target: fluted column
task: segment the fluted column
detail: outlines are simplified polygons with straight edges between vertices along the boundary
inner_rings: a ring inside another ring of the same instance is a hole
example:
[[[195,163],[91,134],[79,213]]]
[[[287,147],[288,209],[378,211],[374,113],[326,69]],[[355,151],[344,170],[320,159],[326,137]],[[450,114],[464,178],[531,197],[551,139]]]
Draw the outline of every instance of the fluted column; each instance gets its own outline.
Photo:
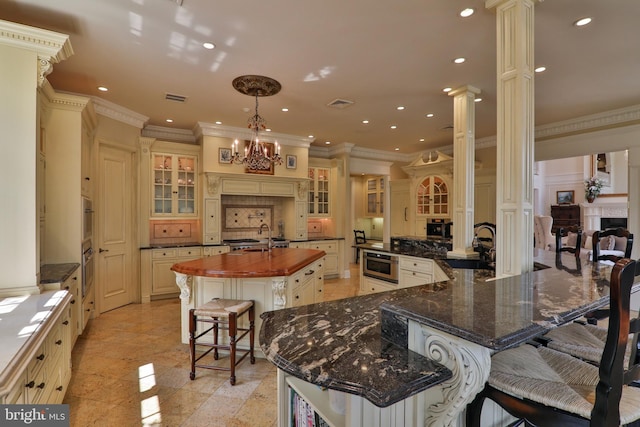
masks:
[[[448,254],[451,256],[465,258],[477,256],[477,253],[473,251],[474,216],[475,156],[475,95],[479,94],[480,90],[472,86],[463,86],[448,93],[454,97],[454,150],[453,154],[454,172],[453,222],[455,229],[453,235],[453,250]]]
[[[497,29],[497,176],[496,195],[497,213],[496,217],[497,235],[496,272],[497,276],[517,275],[533,269],[533,176],[534,152],[534,0],[487,0],[485,4],[487,8],[495,8]]]

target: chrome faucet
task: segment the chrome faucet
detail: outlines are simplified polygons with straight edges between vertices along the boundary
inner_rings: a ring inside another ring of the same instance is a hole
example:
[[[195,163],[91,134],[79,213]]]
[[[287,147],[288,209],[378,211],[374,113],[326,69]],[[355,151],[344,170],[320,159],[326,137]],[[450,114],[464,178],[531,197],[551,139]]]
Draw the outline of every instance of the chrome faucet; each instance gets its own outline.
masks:
[[[475,230],[473,241],[473,247],[480,247],[480,243],[478,237],[479,232],[485,229],[490,231],[492,238],[492,245],[489,251],[489,259],[491,262],[495,261],[496,243],[496,230],[494,226],[484,223],[479,225]]]
[[[268,238],[267,247],[269,252],[271,252],[272,248],[272,241],[271,230],[270,226],[266,223],[262,223],[259,228],[258,233],[260,235],[262,234],[262,230],[265,225],[268,231]]]

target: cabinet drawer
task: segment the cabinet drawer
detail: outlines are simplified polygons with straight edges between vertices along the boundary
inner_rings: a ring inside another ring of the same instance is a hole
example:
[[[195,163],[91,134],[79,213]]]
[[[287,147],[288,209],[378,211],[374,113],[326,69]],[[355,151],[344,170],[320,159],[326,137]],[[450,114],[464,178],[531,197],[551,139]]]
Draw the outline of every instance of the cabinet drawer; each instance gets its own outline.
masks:
[[[154,224],[153,229],[153,239],[172,238],[191,237],[191,223],[177,223],[175,224]]]
[[[201,248],[197,247],[192,247],[194,248],[179,248],[178,251],[178,257],[188,257],[197,258],[201,257],[201,252],[202,254]]]
[[[153,259],[174,258],[177,256],[177,250],[175,249],[164,249],[162,250],[153,250],[152,253],[152,257]]]
[[[405,269],[425,273],[432,273],[433,269],[433,261],[429,259],[423,259],[411,257],[400,257],[399,264],[400,269]]]
[[[324,251],[328,254],[335,254],[337,251],[337,246],[336,242],[309,242],[308,247],[311,249],[323,250]]]

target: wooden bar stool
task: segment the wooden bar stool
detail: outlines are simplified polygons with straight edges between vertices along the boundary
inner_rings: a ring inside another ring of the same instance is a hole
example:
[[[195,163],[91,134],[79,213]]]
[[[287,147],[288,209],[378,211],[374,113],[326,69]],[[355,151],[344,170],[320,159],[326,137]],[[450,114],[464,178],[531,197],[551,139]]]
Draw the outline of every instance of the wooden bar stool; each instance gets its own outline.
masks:
[[[234,386],[236,381],[235,370],[236,366],[249,354],[251,364],[255,364],[254,349],[254,334],[255,313],[253,300],[213,299],[202,306],[189,310],[189,338],[191,366],[190,379],[195,380],[195,367],[216,370],[230,371],[230,384]],[[230,368],[196,363],[212,351],[215,361],[219,359],[218,350],[229,350]],[[238,328],[238,318],[248,312],[249,328]],[[218,330],[228,330],[229,341],[226,345],[219,343]],[[249,333],[249,349],[236,349],[237,343],[243,338]],[[210,328],[206,325],[204,331],[198,334],[196,328],[198,322],[211,324]],[[213,343],[198,340],[212,331]],[[204,353],[196,357],[196,346],[208,348]],[[236,359],[236,352],[242,352],[242,356]]]

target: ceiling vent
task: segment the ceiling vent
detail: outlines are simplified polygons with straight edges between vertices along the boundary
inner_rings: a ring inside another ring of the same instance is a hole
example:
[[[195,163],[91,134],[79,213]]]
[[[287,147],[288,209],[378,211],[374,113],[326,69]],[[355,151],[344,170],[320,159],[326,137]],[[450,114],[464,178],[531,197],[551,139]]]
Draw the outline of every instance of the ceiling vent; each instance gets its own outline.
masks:
[[[340,109],[345,108],[355,103],[352,101],[341,99],[336,99],[327,104],[327,106],[334,108],[338,108]]]
[[[165,100],[173,101],[183,103],[186,101],[187,97],[185,96],[167,93],[165,95]]]

